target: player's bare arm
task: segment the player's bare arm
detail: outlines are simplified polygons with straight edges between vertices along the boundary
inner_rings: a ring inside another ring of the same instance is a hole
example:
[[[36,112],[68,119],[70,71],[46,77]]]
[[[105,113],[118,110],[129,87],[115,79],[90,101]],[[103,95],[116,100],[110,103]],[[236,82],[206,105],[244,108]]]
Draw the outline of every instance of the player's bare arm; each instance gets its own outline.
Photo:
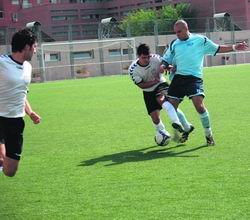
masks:
[[[39,124],[41,120],[41,118],[37,113],[32,110],[31,106],[26,98],[25,105],[25,111],[28,116],[29,114],[29,116],[33,122],[35,124]]]
[[[244,41],[242,42],[237,44],[229,45],[220,45],[220,47],[218,53],[223,53],[230,52],[238,50],[246,50],[248,48],[248,44]]]
[[[160,82],[160,78],[156,77],[158,78],[155,78],[154,80],[146,82],[142,82],[136,85],[142,89],[144,89],[149,88],[153,86],[159,82]]]

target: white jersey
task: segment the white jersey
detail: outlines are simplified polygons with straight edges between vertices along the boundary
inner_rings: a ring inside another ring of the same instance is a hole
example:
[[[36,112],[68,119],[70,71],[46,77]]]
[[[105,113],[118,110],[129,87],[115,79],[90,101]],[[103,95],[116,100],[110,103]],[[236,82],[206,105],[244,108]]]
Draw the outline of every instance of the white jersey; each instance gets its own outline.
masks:
[[[26,61],[22,64],[15,62],[10,56],[6,55],[1,55],[0,58],[0,116],[10,118],[24,117],[25,113],[25,102],[28,89],[28,85],[30,84],[31,78],[31,74],[32,68],[30,63]]]
[[[151,54],[150,56],[149,63],[147,66],[140,66],[138,62],[139,59],[135,60],[130,66],[128,70],[128,72],[131,78],[134,82],[136,84],[140,84],[138,83],[152,81],[159,75],[161,63],[161,58],[159,55],[155,54]],[[143,89],[143,91],[148,91],[146,92],[152,91],[161,83],[166,81],[166,80],[163,75],[164,74],[160,74],[160,82],[153,86],[152,87]]]

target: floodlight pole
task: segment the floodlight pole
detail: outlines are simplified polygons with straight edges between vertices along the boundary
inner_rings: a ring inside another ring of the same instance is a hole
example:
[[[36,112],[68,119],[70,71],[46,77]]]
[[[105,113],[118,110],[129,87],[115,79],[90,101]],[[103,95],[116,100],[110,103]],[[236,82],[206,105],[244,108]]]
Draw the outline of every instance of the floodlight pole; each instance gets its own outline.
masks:
[[[98,47],[99,53],[100,69],[101,75],[104,75],[105,71],[104,73],[104,66],[103,61],[104,63],[104,57],[102,45],[100,42],[101,39],[102,41],[103,37],[103,30],[102,23],[99,23],[98,32],[98,40],[99,38]]]
[[[39,46],[39,48],[43,48],[41,46],[42,42],[41,29],[41,23],[37,21],[32,21],[34,22],[30,22],[26,24],[26,27],[29,28],[36,34]],[[37,52],[37,59],[39,63],[39,67],[41,72],[40,77],[41,75],[41,82],[45,82],[46,80],[45,70],[44,63],[44,57],[41,55],[43,54],[41,50]]]
[[[98,39],[101,40],[110,38],[111,34],[113,30],[113,25],[116,20],[115,18],[111,17],[102,19],[99,24],[98,31]],[[100,43],[99,41],[99,54],[100,66],[101,74],[104,75],[105,75],[105,71],[103,61],[104,63],[104,54],[101,41]]]
[[[216,10],[215,6],[216,8],[215,3],[216,0],[212,0],[213,14],[213,20],[214,26],[213,30],[215,31],[217,29],[216,24],[216,18],[215,20],[214,15],[216,14]]]

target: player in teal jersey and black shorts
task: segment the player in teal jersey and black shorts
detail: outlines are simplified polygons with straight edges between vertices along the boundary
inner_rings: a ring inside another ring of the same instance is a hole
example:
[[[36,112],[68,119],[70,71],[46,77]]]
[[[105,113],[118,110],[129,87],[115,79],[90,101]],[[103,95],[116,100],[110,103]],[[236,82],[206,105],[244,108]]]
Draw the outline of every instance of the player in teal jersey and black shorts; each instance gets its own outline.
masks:
[[[170,46],[164,54],[162,60],[165,68],[169,68],[170,65],[174,66],[174,76],[169,88],[168,93],[169,102],[177,109],[179,104],[186,95],[191,99],[196,110],[199,113],[201,122],[204,129],[207,145],[215,145],[210,120],[209,113],[205,106],[204,101],[205,96],[203,86],[203,61],[205,55],[215,55],[218,53],[224,53],[239,50],[244,50],[249,46],[244,42],[233,45],[218,45],[203,35],[193,34],[189,32],[188,24],[183,20],[178,20],[174,26],[174,30],[178,38],[171,42]]]

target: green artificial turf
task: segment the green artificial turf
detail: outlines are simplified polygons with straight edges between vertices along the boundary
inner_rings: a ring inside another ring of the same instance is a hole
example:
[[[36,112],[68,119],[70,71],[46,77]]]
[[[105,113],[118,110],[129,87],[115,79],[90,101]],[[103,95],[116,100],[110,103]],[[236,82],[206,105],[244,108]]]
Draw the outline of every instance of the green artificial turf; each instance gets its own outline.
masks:
[[[206,98],[205,103],[210,113],[216,145],[215,147],[206,147],[203,131],[199,118],[190,101],[186,99],[180,106],[195,128],[188,141],[183,146],[172,142],[167,147],[157,147],[154,142],[154,128],[144,106],[142,93],[127,76],[104,77],[34,84],[30,86],[29,100],[33,107],[42,117],[41,125],[35,125],[26,117],[25,141],[23,155],[17,175],[12,178],[6,177],[0,172],[0,219],[20,220],[51,219],[115,220],[180,219],[235,219],[246,220],[250,218],[250,141],[249,137],[250,125],[249,111],[250,77],[249,65],[232,66],[206,68],[204,80]],[[172,133],[170,122],[163,110],[161,115],[167,129]]]

